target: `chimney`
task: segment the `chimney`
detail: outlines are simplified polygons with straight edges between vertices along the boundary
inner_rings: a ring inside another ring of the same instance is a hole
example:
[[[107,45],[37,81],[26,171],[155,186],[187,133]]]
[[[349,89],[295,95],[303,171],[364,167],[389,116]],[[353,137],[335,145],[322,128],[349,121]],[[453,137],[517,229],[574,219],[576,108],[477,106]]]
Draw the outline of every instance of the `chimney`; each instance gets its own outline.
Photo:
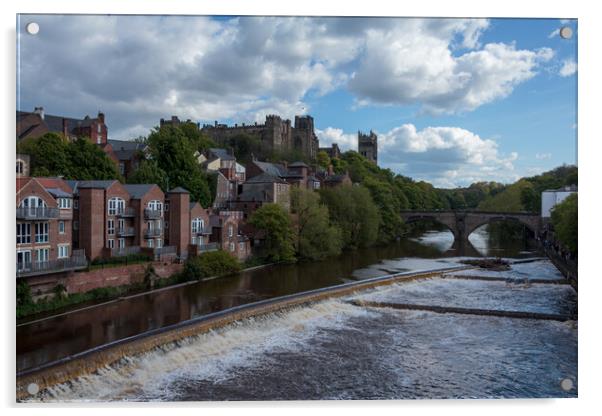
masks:
[[[63,135],[66,137],[68,137],[69,126],[68,125],[68,120],[64,118],[62,119],[62,123]]]
[[[44,108],[42,107],[35,107],[34,109],[34,113],[39,115],[42,120],[44,120]]]
[[[98,117],[97,117],[101,124],[104,124],[105,122],[105,114],[102,112],[98,112]]]

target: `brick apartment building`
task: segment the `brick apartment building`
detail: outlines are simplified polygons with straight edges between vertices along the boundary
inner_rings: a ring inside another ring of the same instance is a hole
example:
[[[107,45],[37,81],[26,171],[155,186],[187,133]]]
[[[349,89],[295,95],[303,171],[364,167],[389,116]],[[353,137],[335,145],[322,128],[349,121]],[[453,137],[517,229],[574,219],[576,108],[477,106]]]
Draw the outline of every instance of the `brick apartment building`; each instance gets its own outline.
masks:
[[[67,183],[60,179],[52,178],[38,178],[24,177],[16,179],[16,261],[17,277],[35,276],[85,268],[87,264],[82,254],[74,250],[72,243],[73,197],[71,190]]]
[[[87,115],[82,119],[71,118],[46,114],[43,107],[36,107],[33,112],[17,111],[16,116],[16,135],[17,141],[23,140],[31,137],[35,138],[40,137],[47,133],[51,132],[63,135],[66,138],[73,140],[79,137],[86,137],[90,139],[93,144],[104,145],[107,143],[108,131],[105,121],[105,114],[100,111],[95,119]]]

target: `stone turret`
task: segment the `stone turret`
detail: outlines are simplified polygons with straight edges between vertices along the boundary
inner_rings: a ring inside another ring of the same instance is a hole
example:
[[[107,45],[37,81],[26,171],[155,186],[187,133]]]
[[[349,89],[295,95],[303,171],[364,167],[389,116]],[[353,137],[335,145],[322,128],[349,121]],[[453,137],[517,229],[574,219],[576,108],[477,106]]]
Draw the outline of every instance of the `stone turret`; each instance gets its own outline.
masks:
[[[377,136],[371,129],[369,134],[365,134],[358,130],[358,153],[374,163],[377,164],[378,146]]]

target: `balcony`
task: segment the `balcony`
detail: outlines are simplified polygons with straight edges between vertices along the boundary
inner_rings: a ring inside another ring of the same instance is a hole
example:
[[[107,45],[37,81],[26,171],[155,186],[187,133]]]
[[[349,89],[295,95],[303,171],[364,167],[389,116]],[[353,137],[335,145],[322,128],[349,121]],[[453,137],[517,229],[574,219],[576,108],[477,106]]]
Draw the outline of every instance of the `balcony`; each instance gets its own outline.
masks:
[[[159,247],[152,249],[152,253],[154,261],[162,261],[166,260],[166,257],[173,257],[177,256],[177,250],[175,246],[162,246],[164,247]]]
[[[198,236],[211,235],[212,233],[211,229],[207,228],[202,228],[204,229],[196,230],[198,231],[191,233],[194,235]]]
[[[131,207],[128,207],[123,210],[117,213],[118,216],[124,218],[131,218],[136,216],[136,214],[135,209]]]
[[[144,209],[144,218],[147,219],[160,219],[162,216],[162,211],[160,210],[154,210],[150,209],[146,208],[148,209]]]
[[[216,251],[220,248],[218,243],[210,243],[206,244],[203,244],[199,245],[199,252],[203,252]]]
[[[144,237],[146,238],[150,238],[161,237],[162,235],[162,229],[152,228],[154,229],[148,229],[144,231]]]
[[[72,256],[72,257],[43,262],[37,262],[17,263],[17,278],[24,277],[47,274],[69,271],[83,269],[87,267],[88,265],[87,259],[83,256]]]
[[[16,210],[16,218],[22,220],[42,220],[55,219],[59,218],[59,208],[39,207],[17,207]]]
[[[117,231],[117,235],[120,237],[130,237],[135,235],[135,229],[132,227],[126,227],[124,228],[119,228]]]
[[[141,253],[141,247],[139,246],[126,246],[128,247],[120,248],[115,248],[111,249],[110,253],[111,257],[119,257]]]

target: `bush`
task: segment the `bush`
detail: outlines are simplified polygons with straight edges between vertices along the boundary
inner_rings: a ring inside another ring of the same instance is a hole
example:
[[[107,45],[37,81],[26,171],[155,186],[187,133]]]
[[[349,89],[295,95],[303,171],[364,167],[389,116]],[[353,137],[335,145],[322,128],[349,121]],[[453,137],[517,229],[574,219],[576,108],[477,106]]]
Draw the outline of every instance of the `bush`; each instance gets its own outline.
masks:
[[[17,306],[20,307],[28,306],[33,304],[33,300],[31,294],[31,290],[29,286],[26,281],[22,279],[17,284],[16,288],[16,292]]]
[[[220,250],[214,252],[204,253],[198,256],[189,258],[186,262],[180,280],[185,281],[194,280],[208,277],[228,275],[240,271],[241,267],[237,259],[225,251]]]

